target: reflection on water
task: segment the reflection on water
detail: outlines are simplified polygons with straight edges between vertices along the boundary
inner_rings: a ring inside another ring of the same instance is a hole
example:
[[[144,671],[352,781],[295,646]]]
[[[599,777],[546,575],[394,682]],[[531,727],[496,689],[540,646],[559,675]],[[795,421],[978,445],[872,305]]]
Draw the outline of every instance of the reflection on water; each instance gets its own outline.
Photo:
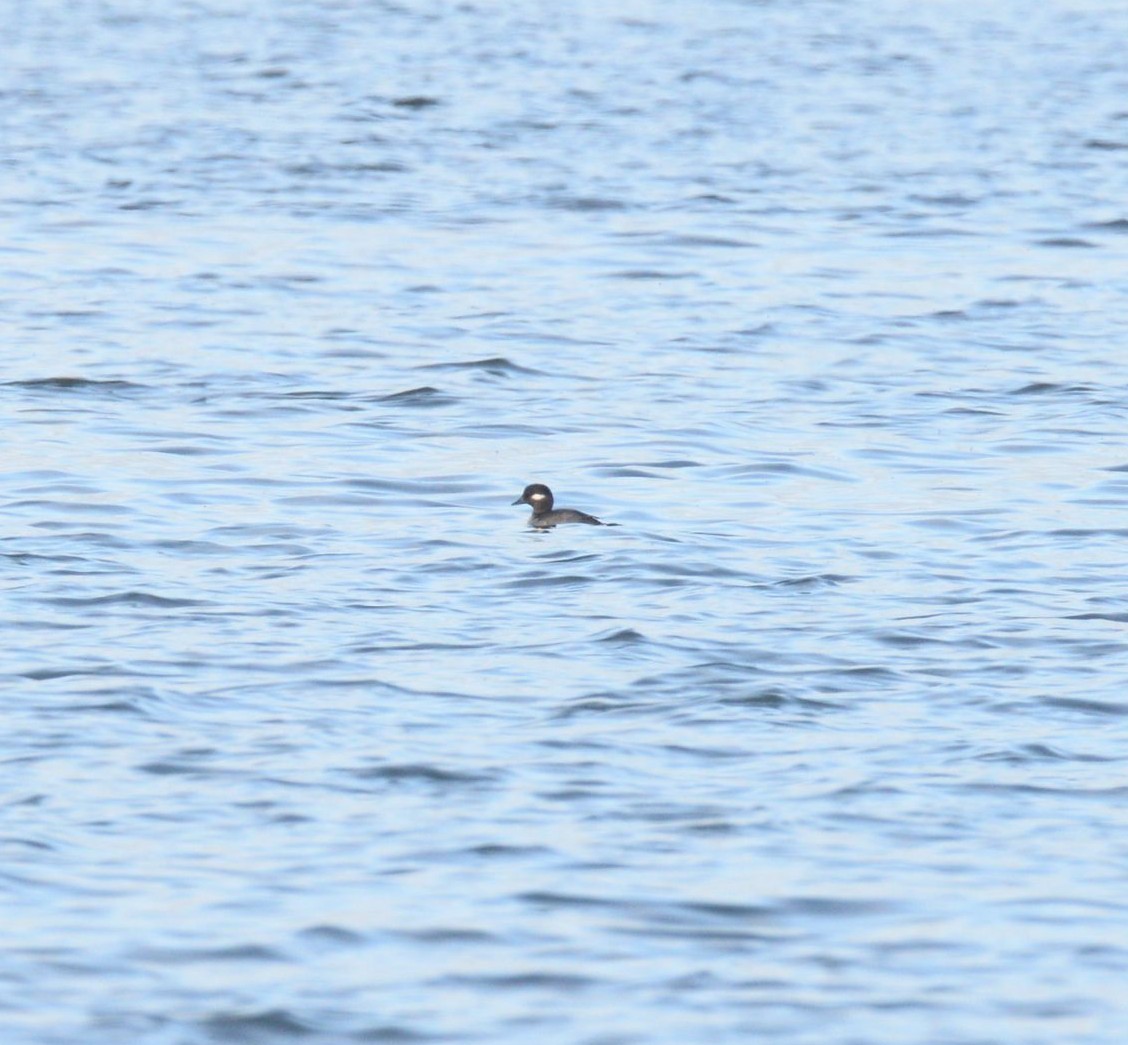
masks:
[[[406,1040],[609,1042],[1112,1042],[1125,1019],[1121,825],[1128,647],[1122,634],[1128,407],[1118,351],[1124,294],[1122,12],[1074,0],[1039,7],[993,0],[956,19],[946,5],[790,3],[479,5],[316,3],[58,9],[6,1],[0,287],[9,320],[0,386],[7,413],[3,511],[7,918],[5,1040],[33,1043]],[[618,526],[532,532],[509,502],[530,481]]]

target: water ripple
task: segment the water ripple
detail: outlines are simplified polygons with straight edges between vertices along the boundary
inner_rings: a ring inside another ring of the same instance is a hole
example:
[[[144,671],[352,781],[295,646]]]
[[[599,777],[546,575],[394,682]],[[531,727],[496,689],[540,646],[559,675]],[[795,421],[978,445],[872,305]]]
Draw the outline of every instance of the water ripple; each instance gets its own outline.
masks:
[[[1128,397],[1120,358],[1124,246],[1123,5],[997,1],[962,19],[946,5],[797,3],[591,4],[170,3],[161,5],[6,4],[0,266],[5,305],[3,514],[4,882],[10,895],[3,1040],[14,1045],[201,1045],[216,1041],[745,1042],[1115,1042],[1126,1024],[1122,830]],[[533,531],[508,502],[532,480],[617,525]]]

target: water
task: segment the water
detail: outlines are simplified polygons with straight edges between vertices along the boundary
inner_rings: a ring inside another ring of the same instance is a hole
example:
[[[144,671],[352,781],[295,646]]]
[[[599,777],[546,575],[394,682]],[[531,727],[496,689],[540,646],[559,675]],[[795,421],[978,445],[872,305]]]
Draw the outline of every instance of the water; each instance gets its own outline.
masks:
[[[5,0],[0,87],[4,453],[4,817],[0,1014],[6,1043],[456,1042],[1118,1043],[1128,1031],[1125,514],[1128,503],[1124,62],[1128,9],[1084,0],[952,2],[451,3],[33,4]],[[532,533],[510,501],[531,481],[549,482],[559,501],[620,524]]]

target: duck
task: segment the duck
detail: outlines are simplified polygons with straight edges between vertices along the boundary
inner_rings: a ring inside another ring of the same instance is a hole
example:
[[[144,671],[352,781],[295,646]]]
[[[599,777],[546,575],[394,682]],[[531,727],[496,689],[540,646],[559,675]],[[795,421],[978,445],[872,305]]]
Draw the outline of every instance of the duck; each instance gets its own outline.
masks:
[[[513,505],[526,504],[533,508],[528,524],[532,527],[539,529],[551,528],[559,524],[570,523],[581,523],[591,525],[607,525],[597,518],[587,513],[570,508],[554,509],[554,497],[548,486],[540,483],[534,483],[526,486],[519,498],[512,502]]]

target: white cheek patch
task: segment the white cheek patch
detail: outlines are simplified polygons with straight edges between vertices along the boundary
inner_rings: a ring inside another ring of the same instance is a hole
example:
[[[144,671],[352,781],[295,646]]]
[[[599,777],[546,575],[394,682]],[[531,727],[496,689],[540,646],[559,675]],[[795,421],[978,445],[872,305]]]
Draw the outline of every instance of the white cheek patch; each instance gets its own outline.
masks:
[[[530,500],[539,502],[546,500],[546,495],[539,493],[534,494],[530,495]]]

